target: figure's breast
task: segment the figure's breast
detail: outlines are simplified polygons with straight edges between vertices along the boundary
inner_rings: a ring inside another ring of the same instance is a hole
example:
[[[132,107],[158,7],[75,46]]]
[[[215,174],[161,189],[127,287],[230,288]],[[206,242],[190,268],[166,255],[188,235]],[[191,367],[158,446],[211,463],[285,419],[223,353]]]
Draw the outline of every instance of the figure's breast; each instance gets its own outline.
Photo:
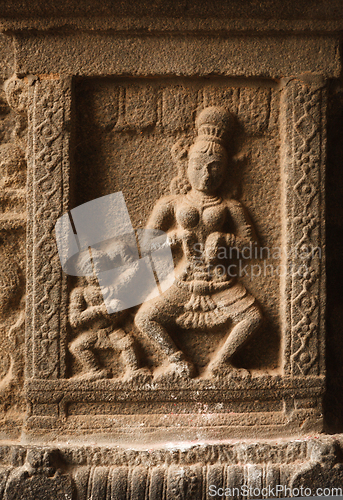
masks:
[[[177,209],[176,214],[176,219],[179,225],[184,229],[192,229],[199,225],[200,218],[200,214],[197,208],[184,203],[180,205]]]
[[[207,230],[211,232],[216,231],[220,231],[224,224],[226,215],[225,211],[225,207],[221,206],[215,206],[211,207],[205,208],[202,214],[202,221],[204,226]]]
[[[206,232],[218,231],[222,229],[226,215],[224,206],[216,206],[208,207],[203,209],[190,205],[187,203],[183,203],[176,209],[176,218],[178,225],[184,229],[194,229],[198,227],[206,230]]]

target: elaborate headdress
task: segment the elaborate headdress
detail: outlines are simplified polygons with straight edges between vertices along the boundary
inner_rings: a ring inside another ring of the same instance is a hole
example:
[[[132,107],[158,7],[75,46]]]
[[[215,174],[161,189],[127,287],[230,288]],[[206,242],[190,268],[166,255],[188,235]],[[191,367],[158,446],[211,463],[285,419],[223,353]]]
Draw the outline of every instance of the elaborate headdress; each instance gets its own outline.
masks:
[[[203,143],[209,150],[215,150],[217,144],[226,151],[225,146],[228,134],[232,127],[233,123],[233,116],[226,109],[221,107],[212,106],[204,108],[199,114],[195,123],[197,134],[193,144],[189,150],[198,147],[199,143]],[[170,186],[171,192],[175,194],[186,194],[191,188],[186,173],[186,166],[188,149],[185,144],[183,139],[176,143],[172,149],[172,156],[178,168],[178,176],[173,179]]]
[[[194,142],[201,141],[206,141],[215,142],[224,146],[227,139],[228,132],[232,127],[233,121],[233,117],[225,108],[212,106],[213,107],[208,107],[202,110],[198,116],[195,123],[197,132],[197,136]]]

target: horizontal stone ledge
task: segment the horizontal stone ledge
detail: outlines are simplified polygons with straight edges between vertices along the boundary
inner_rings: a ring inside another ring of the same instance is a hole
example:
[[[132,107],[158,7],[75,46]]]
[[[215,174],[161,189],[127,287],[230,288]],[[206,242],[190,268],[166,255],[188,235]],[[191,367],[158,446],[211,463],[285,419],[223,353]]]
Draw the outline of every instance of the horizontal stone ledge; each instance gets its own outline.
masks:
[[[103,395],[107,392],[112,395],[116,392],[130,399],[134,398],[138,400],[150,399],[149,393],[155,399],[160,394],[162,398],[172,399],[174,394],[176,399],[182,399],[182,397],[200,399],[207,394],[230,399],[236,395],[240,398],[245,397],[249,398],[258,396],[258,391],[263,391],[264,396],[269,396],[268,400],[275,397],[273,390],[285,394],[299,391],[299,396],[307,391],[320,394],[324,388],[325,380],[323,376],[311,377],[293,377],[260,376],[253,378],[230,380],[222,380],[217,384],[213,381],[193,379],[181,382],[177,389],[161,383],[147,383],[138,389],[128,382],[112,379],[93,381],[69,379],[44,380],[36,379],[28,380],[25,384],[26,393],[33,396],[51,392],[55,394],[59,392],[63,393],[70,392],[84,394],[96,392]],[[243,395],[241,386],[242,380],[244,384],[244,390]]]
[[[63,31],[67,28],[77,30],[84,30],[113,31],[113,34],[128,32],[142,34],[157,34],[164,33],[179,34],[183,33],[194,34],[200,33],[217,35],[238,34],[261,34],[265,33],[282,35],[294,33],[303,33],[312,34],[317,33],[326,35],[341,32],[342,28],[343,16],[343,11],[341,17],[316,19],[282,19],[278,18],[270,19],[264,19],[252,18],[242,19],[222,17],[213,17],[209,16],[205,18],[193,17],[183,18],[153,17],[149,16],[135,17],[96,16],[88,17],[79,16],[75,17],[62,16],[40,17],[0,17],[0,31],[9,32],[33,29],[40,31],[44,31],[52,29]]]
[[[339,77],[341,69],[339,54],[339,38],[334,36],[301,36],[292,35],[280,37],[266,36],[247,36],[243,38],[239,36],[205,36],[169,35],[149,36],[119,35],[94,33],[54,34],[37,34],[24,33],[15,35],[16,74],[20,75],[31,74],[55,74],[81,76],[123,76],[128,75],[144,77],[151,76],[208,76],[212,75],[280,78],[309,72],[329,77]]]
[[[46,452],[50,454],[58,453],[65,464],[69,466],[81,466],[88,465],[109,466],[113,465],[132,466],[145,462],[147,466],[170,464],[190,465],[202,461],[204,465],[220,463],[241,464],[279,463],[288,464],[298,460],[305,461],[310,459],[312,451],[336,444],[342,447],[342,434],[329,437],[317,434],[309,437],[297,438],[223,440],[197,444],[190,442],[168,442],[146,446],[132,443],[129,447],[121,446],[117,444],[105,445],[92,445],[84,443],[72,444],[46,444],[42,445],[22,444],[11,442],[0,442],[0,467],[13,466],[17,467],[24,465],[28,451],[33,450],[39,453]]]

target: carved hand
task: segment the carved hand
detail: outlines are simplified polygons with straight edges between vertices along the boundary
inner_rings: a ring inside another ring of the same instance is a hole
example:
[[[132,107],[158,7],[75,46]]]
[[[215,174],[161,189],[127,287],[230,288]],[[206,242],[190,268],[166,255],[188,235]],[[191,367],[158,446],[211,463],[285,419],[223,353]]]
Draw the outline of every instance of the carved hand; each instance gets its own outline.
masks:
[[[84,311],[81,313],[80,318],[82,322],[85,322],[93,319],[97,317],[98,316],[108,316],[107,310],[105,304],[100,304],[102,305],[93,306],[89,307]]]
[[[218,258],[219,248],[228,246],[227,240],[230,235],[220,232],[213,232],[207,237],[205,245],[205,257],[207,262],[210,263],[214,261]]]
[[[238,238],[233,234],[226,234],[225,237],[225,243],[226,247],[236,247],[240,239]]]
[[[184,242],[188,242],[192,240],[193,238],[195,241],[195,235],[192,231],[181,229],[176,229],[178,230],[171,231],[167,233],[168,235],[168,239],[170,243],[171,247],[179,245],[183,243]]]
[[[113,298],[109,303],[109,308],[113,311],[118,312],[122,310],[126,309],[126,308],[123,302],[118,299]],[[104,305],[105,311],[104,316],[114,319],[113,312],[111,315],[107,313],[107,310],[104,303]]]

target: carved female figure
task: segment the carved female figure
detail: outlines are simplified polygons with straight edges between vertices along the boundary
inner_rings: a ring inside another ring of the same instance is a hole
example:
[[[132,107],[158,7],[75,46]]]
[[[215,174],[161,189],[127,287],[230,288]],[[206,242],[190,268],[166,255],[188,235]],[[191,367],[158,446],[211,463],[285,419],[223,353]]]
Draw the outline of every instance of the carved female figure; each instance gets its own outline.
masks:
[[[196,122],[197,136],[189,151],[186,178],[176,178],[176,182],[183,181],[183,193],[173,194],[158,200],[146,227],[167,232],[171,245],[177,251],[176,281],[169,289],[157,298],[143,304],[136,315],[135,322],[137,327],[159,345],[169,361],[169,365],[163,375],[171,378],[195,376],[194,366],[177,347],[170,334],[175,323],[183,329],[211,329],[220,326],[226,329],[232,328],[224,342],[207,367],[207,375],[217,377],[231,370],[230,360],[260,326],[262,320],[262,316],[254,298],[236,278],[223,270],[223,266],[217,266],[219,248],[234,248],[240,251],[252,243],[252,230],[246,219],[243,207],[237,200],[222,198],[221,191],[228,164],[228,155],[225,145],[227,134],[232,125],[233,118],[224,108],[210,107],[203,110],[199,115]],[[203,258],[199,259],[199,248],[203,249]],[[175,188],[175,180],[171,185]]]

